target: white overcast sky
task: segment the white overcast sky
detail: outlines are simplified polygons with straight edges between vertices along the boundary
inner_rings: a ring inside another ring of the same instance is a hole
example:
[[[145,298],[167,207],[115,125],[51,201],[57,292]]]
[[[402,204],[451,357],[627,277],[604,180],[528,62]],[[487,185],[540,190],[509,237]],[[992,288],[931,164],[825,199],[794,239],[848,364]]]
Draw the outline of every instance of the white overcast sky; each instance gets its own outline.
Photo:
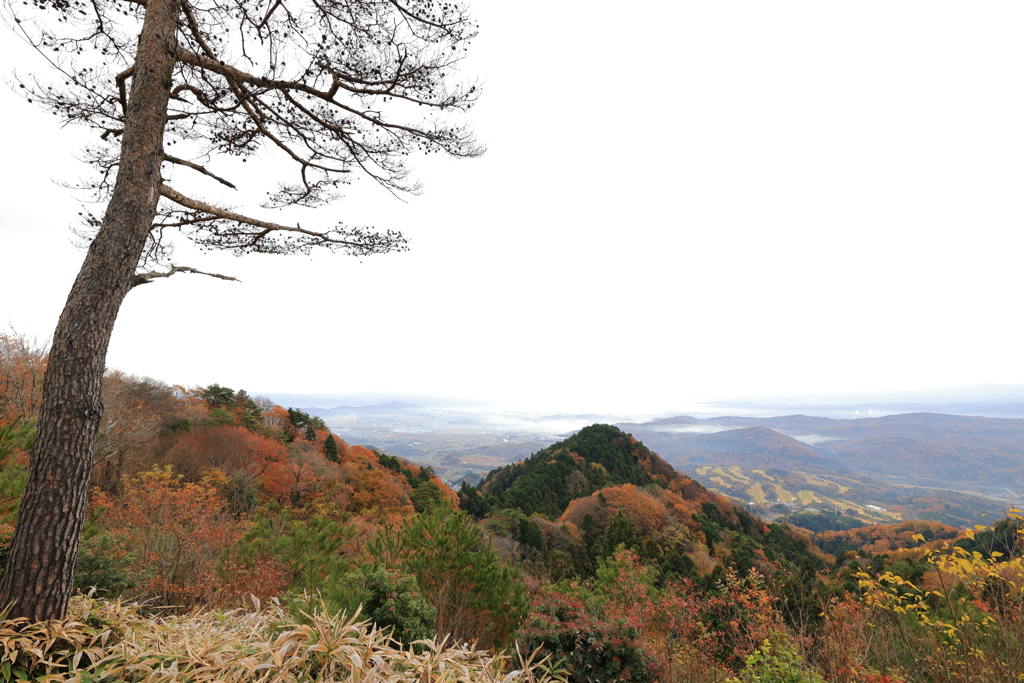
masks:
[[[412,252],[358,260],[334,255],[236,258],[179,251],[179,263],[238,276],[241,284],[182,275],[134,290],[122,309],[108,357],[109,366],[186,385],[214,383],[257,391],[307,393],[393,392],[516,401],[568,410],[606,409],[670,410],[689,401],[762,396],[819,396],[983,383],[1024,383],[1021,359],[1024,221],[1024,5],[1019,2],[697,2],[623,3],[476,0],[471,6],[482,27],[465,68],[483,82],[483,97],[470,118],[489,151],[482,159],[456,162],[433,158],[416,166],[427,192],[403,204],[363,181],[351,188],[347,199],[304,220],[403,229],[412,240]],[[81,260],[68,231],[79,205],[70,192],[52,182],[85,174],[73,156],[85,137],[1,88],[0,104],[5,130],[0,185],[0,319],[31,335],[49,336]],[[2,70],[45,73],[45,65],[8,35],[0,40]],[[275,168],[239,178],[260,192]]]

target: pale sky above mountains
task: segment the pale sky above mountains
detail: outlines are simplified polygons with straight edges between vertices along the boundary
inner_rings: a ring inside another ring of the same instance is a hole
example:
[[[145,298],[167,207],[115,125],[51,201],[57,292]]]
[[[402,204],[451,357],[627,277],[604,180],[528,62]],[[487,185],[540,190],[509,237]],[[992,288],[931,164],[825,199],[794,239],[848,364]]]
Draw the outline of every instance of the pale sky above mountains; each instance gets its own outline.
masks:
[[[456,162],[432,158],[416,165],[427,192],[404,203],[359,180],[340,204],[302,219],[401,229],[412,239],[412,252],[358,260],[326,254],[304,257],[211,257],[182,246],[178,263],[238,276],[241,284],[182,275],[135,290],[126,301],[110,348],[109,365],[174,383],[223,385],[281,392],[339,394],[371,392],[514,400],[575,409],[672,410],[689,402],[755,397],[867,394],[959,385],[1024,383],[1021,344],[1024,150],[1024,43],[1018,38],[1024,10],[1020,3],[888,2],[683,2],[629,7],[619,3],[471,2],[482,28],[465,69],[483,83],[484,95],[470,118],[489,151],[482,159]],[[41,338],[51,333],[82,256],[69,242],[78,202],[50,179],[73,181],[87,171],[73,156],[87,138],[0,87],[0,107],[7,132],[0,181],[0,285],[5,293],[0,320]],[[46,65],[7,34],[0,42],[2,70],[46,74]],[[214,162],[256,197],[274,169]]]

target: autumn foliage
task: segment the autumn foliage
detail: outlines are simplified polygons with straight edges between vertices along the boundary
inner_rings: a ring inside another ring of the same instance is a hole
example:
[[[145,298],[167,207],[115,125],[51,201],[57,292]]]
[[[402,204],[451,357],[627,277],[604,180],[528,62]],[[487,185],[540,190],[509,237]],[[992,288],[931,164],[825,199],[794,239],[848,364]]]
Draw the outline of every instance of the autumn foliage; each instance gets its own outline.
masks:
[[[18,416],[30,419],[37,417],[42,397],[42,380],[46,365],[47,355],[43,346],[34,340],[12,330],[6,333],[0,333],[0,424],[6,424]]]
[[[347,510],[367,516],[398,519],[406,517],[413,512],[410,496],[411,489],[401,475],[380,466],[377,456],[369,449],[357,446],[347,448],[344,453],[340,453],[340,467],[352,491]]]
[[[1024,571],[1020,567],[1024,520],[1013,515],[988,530],[965,531],[935,522],[908,522],[807,535],[792,526],[768,523],[670,467],[644,445],[610,425],[596,425],[456,493],[430,469],[333,436],[321,418],[214,384],[189,389],[113,371],[106,374],[103,426],[95,448],[94,485],[77,574],[79,587],[146,602],[150,609],[181,615],[191,609],[238,608],[274,602],[308,625],[319,612],[363,612],[420,655],[419,637],[448,635],[483,648],[501,648],[517,641],[563,662],[570,683],[595,680],[715,683],[772,680],[842,683],[992,683],[1024,676]],[[17,506],[32,442],[34,381],[46,357],[17,338],[1,337],[0,374],[0,554]]]
[[[244,528],[242,523],[224,510],[224,501],[217,489],[208,479],[190,484],[167,468],[155,468],[125,481],[123,495],[117,501],[101,491],[95,494],[93,504],[102,510],[104,525],[114,542],[114,547],[134,576],[141,578],[136,588],[141,596],[155,597],[166,604],[190,605],[214,599],[216,566],[224,552],[238,541]]]
[[[237,475],[254,482],[268,475],[273,468],[288,461],[288,454],[283,444],[269,440],[242,427],[230,426],[217,426],[204,429],[195,429],[174,437],[171,446],[163,457],[164,461],[172,466],[174,470],[191,480],[198,480],[206,471],[214,468],[219,469],[229,475]]]
[[[832,531],[820,532],[814,536],[815,543],[825,551],[837,555],[851,551],[867,556],[895,551],[901,549],[914,548],[939,541],[955,539],[961,534],[961,530],[938,522],[928,521],[906,521],[897,524],[885,525],[876,525],[841,531]]]

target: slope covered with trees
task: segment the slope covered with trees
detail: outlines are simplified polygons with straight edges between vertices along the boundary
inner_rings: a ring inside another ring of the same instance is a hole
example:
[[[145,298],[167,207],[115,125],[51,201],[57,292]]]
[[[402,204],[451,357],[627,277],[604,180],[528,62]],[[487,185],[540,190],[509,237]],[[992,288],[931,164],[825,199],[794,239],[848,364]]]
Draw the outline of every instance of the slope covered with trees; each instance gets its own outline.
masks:
[[[621,549],[628,549],[656,568],[661,579],[688,576],[713,584],[731,564],[744,575],[754,568],[773,574],[782,564],[805,563],[821,567],[828,561],[805,537],[784,525],[767,525],[730,500],[712,492],[676,470],[638,440],[614,426],[598,424],[590,426],[516,464],[492,471],[478,488],[463,485],[460,495],[463,507],[496,533],[527,547],[535,571],[553,580],[570,577],[585,578],[594,576],[600,564]]]
[[[609,425],[592,425],[563,441],[537,452],[525,461],[491,471],[480,487],[495,506],[518,508],[528,515],[537,512],[554,517],[560,515],[570,501],[602,488],[624,484],[643,486],[657,483],[666,484],[678,474],[656,454],[620,430]]]
[[[336,438],[316,416],[215,384],[189,389],[109,371],[105,379],[103,430],[93,449],[94,482],[74,578],[77,588],[97,592],[81,601],[87,621],[31,624],[16,620],[0,623],[0,658],[9,663],[12,679],[97,680],[114,672],[124,681],[148,679],[156,650],[163,663],[216,680],[238,680],[256,670],[297,672],[313,681],[338,670],[341,654],[324,654],[317,628],[347,629],[346,651],[368,653],[355,642],[369,632],[330,615],[357,613],[384,630],[374,634],[383,665],[400,651],[411,668],[465,656],[436,644],[447,635],[492,652],[517,641],[566,668],[535,673],[550,680],[687,683],[776,680],[848,683],[1003,682],[1024,675],[1021,517],[1015,512],[991,529],[965,531],[931,522],[821,531],[814,540],[787,524],[769,524],[671,468],[651,450],[614,426],[593,425],[474,486],[451,492],[428,468]],[[17,342],[0,362],[0,406],[26,405],[0,422],[0,556],[11,534],[34,444],[33,370],[48,359]],[[295,641],[312,645],[299,659],[275,656],[251,625],[269,618]],[[217,628],[217,638],[189,639],[173,626],[188,623]],[[381,676],[385,670],[354,663],[346,670]],[[106,628],[105,643],[90,641],[93,626]],[[822,520],[794,514],[792,521],[809,527]],[[221,656],[233,647],[246,655],[235,662]],[[850,520],[833,515],[828,527],[849,527]],[[147,601],[142,609],[109,599]],[[493,675],[515,680],[509,667]]]
[[[445,633],[491,646],[503,645],[516,632],[530,607],[519,570],[501,559],[491,547],[487,533],[456,507],[457,496],[429,469],[337,438],[317,416],[216,384],[189,389],[110,370],[104,378],[104,408],[100,433],[93,450],[93,483],[74,576],[75,587],[102,595],[147,601],[174,610],[251,605],[253,599],[279,598],[296,616],[321,610],[354,612],[358,609],[402,643]],[[39,402],[32,392],[48,356],[21,338],[0,336],[0,481],[0,564],[6,559],[32,453]],[[459,564],[469,555],[475,559],[470,569]]]

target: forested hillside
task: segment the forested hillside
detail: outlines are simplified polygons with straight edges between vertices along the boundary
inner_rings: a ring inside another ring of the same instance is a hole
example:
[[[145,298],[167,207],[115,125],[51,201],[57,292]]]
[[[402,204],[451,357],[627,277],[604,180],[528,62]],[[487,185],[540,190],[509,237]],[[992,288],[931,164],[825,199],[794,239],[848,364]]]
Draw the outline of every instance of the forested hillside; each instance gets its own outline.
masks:
[[[155,680],[172,667],[188,680],[246,680],[256,671],[292,672],[268,680],[325,680],[332,676],[417,676],[443,664],[465,680],[501,680],[519,666],[529,680],[717,683],[727,680],[862,683],[1014,680],[1024,673],[1024,567],[1020,559],[1021,518],[1015,512],[992,528],[966,532],[931,521],[856,528],[853,518],[823,513],[789,514],[786,523],[767,523],[730,499],[705,488],[617,426],[595,424],[517,463],[494,471],[479,485],[450,490],[426,467],[336,437],[317,416],[213,383],[191,389],[109,370],[105,379],[103,427],[95,448],[93,487],[74,581],[92,596],[77,599],[70,622],[58,625],[0,624],[0,657],[11,663],[9,681],[49,675],[58,680]],[[0,338],[0,558],[11,533],[32,448],[45,351],[9,334]],[[751,430],[704,442],[730,449],[770,444],[798,453],[770,432]],[[518,644],[529,665],[488,655]],[[350,624],[358,609],[367,626]]]
[[[602,558],[610,557],[622,546],[659,568],[662,577],[710,577],[712,583],[726,566],[736,565],[744,574],[757,564],[766,572],[773,562],[810,563],[821,568],[826,559],[802,536],[784,525],[768,525],[750,515],[746,510],[674,470],[662,458],[629,435],[610,425],[593,425],[564,440],[538,452],[525,461],[492,471],[478,489],[464,486],[460,494],[465,510],[495,526],[494,520],[519,516],[532,518],[508,534],[520,540],[535,526],[542,532],[532,544],[539,553],[536,562],[555,580],[569,576],[592,577]]]
[[[551,516],[558,516],[570,501],[605,487],[626,484],[642,486],[659,483],[664,486],[679,475],[657,455],[631,437],[608,425],[596,425],[586,428],[571,437],[538,452],[525,461],[491,471],[481,487],[495,506],[518,507],[528,514],[539,512]]]
[[[83,531],[75,584],[82,589],[184,609],[206,605],[235,606],[273,597],[287,598],[296,611],[313,608],[310,600],[324,600],[323,609],[353,611],[362,603],[364,613],[405,641],[430,636],[439,631],[490,645],[505,644],[528,608],[523,583],[516,570],[500,562],[480,529],[453,507],[457,496],[428,469],[345,441],[327,431],[321,418],[215,384],[189,389],[110,370],[105,377],[103,422],[96,448],[89,518]],[[39,410],[38,382],[46,363],[45,352],[14,336],[0,338],[0,544],[9,541],[31,450],[34,420]],[[453,566],[469,553],[477,558],[472,567]],[[464,596],[454,605],[449,598],[455,585]]]

